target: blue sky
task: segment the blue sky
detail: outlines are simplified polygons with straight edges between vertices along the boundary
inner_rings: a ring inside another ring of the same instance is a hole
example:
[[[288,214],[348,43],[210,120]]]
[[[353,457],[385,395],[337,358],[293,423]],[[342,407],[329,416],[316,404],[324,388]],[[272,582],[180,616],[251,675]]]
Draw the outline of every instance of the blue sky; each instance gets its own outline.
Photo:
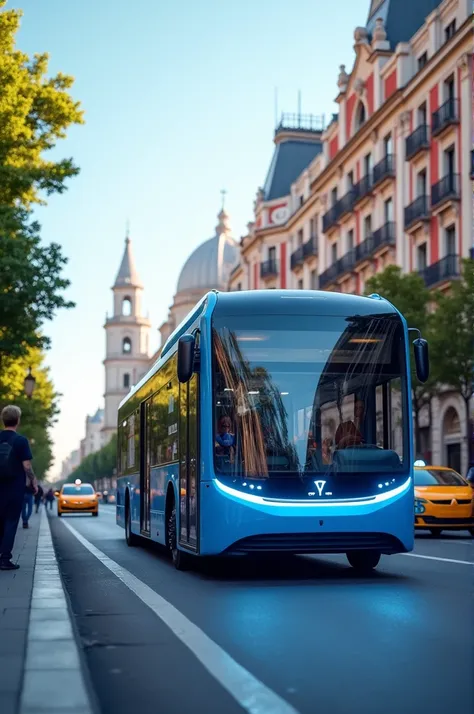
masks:
[[[26,1],[7,4],[25,11],[17,45],[28,53],[48,51],[51,73],[62,71],[77,78],[72,91],[86,111],[86,125],[71,129],[67,139],[58,145],[55,156],[72,156],[82,172],[69,183],[68,193],[51,198],[47,207],[37,210],[45,242],[60,242],[69,261],[66,271],[72,283],[68,296],[78,304],[74,311],[62,312],[45,328],[53,343],[47,359],[57,391],[62,393],[60,419],[53,432],[56,462],[51,474],[57,475],[61,462],[83,437],[85,417],[103,403],[105,334],[103,327],[105,315],[112,307],[111,287],[121,259],[126,222],[129,217],[135,258],[145,289],[145,304],[153,324],[152,347],[158,347],[158,327],[166,317],[181,266],[190,252],[213,233],[223,187],[228,191],[226,204],[236,236],[243,234],[250,219],[256,190],[263,183],[273,149],[274,89],[278,87],[279,111],[297,111],[297,92],[302,90],[302,112],[329,115],[335,111],[339,65],[353,66],[353,28],[366,22],[370,0],[340,0],[331,4],[318,0],[300,0],[295,6],[282,0],[136,0]]]

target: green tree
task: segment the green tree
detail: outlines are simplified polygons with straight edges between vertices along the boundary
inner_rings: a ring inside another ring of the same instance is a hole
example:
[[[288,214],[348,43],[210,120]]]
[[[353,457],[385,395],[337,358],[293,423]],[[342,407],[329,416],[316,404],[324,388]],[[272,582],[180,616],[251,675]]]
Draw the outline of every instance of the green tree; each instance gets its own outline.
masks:
[[[102,478],[110,478],[117,464],[117,434],[113,434],[111,441],[98,451],[85,457],[81,463],[67,479],[68,482],[73,482],[78,478],[84,481],[91,481]]]
[[[423,278],[416,273],[403,273],[399,266],[390,265],[384,271],[373,276],[367,281],[365,294],[377,293],[391,302],[402,314],[405,318],[409,327],[418,328],[431,344],[432,326],[432,318],[429,311],[429,304],[432,300],[432,296],[426,287]],[[433,370],[427,383],[422,384],[417,380],[414,362],[413,349],[410,353],[412,381],[412,399],[414,416],[415,438],[415,447],[417,455],[421,453],[420,413],[424,406],[430,406],[431,398],[436,392],[436,377]]]
[[[71,158],[54,161],[45,157],[46,152],[54,148],[57,140],[66,137],[66,131],[71,125],[83,123],[83,115],[78,102],[74,101],[68,92],[74,81],[72,77],[60,73],[52,77],[48,76],[48,54],[36,54],[32,59],[15,47],[15,39],[22,13],[16,10],[4,10],[7,0],[0,0],[0,206],[11,206],[19,205],[29,208],[31,204],[44,202],[43,194],[61,193],[65,188],[65,180],[79,173]]]
[[[32,446],[35,472],[39,480],[44,480],[52,463],[52,443],[49,434],[49,428],[54,422],[58,412],[57,405],[59,395],[55,393],[48,368],[44,366],[44,354],[37,348],[30,348],[26,355],[9,362],[8,367],[1,375],[0,386],[0,409],[11,403],[18,405],[22,411],[21,433],[28,437]],[[24,380],[30,365],[36,380],[36,385],[31,399],[27,398],[24,392]]]
[[[447,384],[459,392],[464,400],[467,432],[466,437],[469,444],[469,407],[471,398],[474,393],[474,259],[465,259],[462,263],[462,272],[461,279],[453,282],[449,293],[437,293],[437,309],[433,318],[433,335],[431,339],[436,377],[440,383]]]

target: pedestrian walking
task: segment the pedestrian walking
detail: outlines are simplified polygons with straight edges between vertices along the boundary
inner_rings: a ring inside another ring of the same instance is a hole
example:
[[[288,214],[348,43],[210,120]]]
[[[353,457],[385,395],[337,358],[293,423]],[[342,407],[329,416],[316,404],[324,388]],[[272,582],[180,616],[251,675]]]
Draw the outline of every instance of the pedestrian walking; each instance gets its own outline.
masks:
[[[20,423],[21,415],[21,409],[13,404],[4,408],[1,413],[4,428],[0,433],[0,570],[15,570],[19,568],[18,564],[12,562],[12,551],[17,529],[25,498],[25,488],[31,488],[36,494],[37,484],[32,467],[32,455],[28,439],[17,432]]]
[[[26,484],[25,490],[22,510],[22,514],[23,528],[25,529],[29,528],[29,520],[31,516],[33,509],[33,504],[36,494],[34,486],[31,484]]]
[[[42,484],[38,484],[38,488],[37,492],[34,497],[35,507],[35,512],[38,513],[44,495],[44,491],[41,485]]]
[[[45,498],[45,505],[47,510],[48,504],[49,506],[51,511],[53,508],[53,503],[55,499],[54,492],[52,488],[50,488],[47,492]]]

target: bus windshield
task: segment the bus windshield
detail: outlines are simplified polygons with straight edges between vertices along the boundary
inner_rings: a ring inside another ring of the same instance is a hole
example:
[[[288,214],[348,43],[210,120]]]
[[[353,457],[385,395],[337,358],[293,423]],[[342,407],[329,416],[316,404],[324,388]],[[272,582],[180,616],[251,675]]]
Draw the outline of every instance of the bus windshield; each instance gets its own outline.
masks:
[[[284,315],[262,315],[213,317],[214,370],[214,448],[216,473],[248,478],[288,478],[329,471],[343,473],[380,473],[394,475],[408,472],[408,424],[406,380],[405,338],[401,319],[395,314],[345,317]]]

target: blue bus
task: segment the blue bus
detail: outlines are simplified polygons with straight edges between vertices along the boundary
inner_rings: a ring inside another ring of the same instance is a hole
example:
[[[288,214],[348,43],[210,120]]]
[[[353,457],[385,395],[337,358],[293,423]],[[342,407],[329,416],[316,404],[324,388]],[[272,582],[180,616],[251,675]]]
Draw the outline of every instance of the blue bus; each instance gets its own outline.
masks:
[[[123,527],[130,547],[146,538],[165,545],[177,569],[187,569],[196,557],[247,553],[345,553],[352,566],[363,571],[376,567],[381,555],[410,551],[414,542],[413,448],[409,330],[402,315],[378,294],[367,297],[320,291],[264,290],[208,293],[167,340],[157,362],[120,404],[118,415],[117,523]],[[413,345],[418,380],[425,381],[428,376],[428,344],[418,333]]]

